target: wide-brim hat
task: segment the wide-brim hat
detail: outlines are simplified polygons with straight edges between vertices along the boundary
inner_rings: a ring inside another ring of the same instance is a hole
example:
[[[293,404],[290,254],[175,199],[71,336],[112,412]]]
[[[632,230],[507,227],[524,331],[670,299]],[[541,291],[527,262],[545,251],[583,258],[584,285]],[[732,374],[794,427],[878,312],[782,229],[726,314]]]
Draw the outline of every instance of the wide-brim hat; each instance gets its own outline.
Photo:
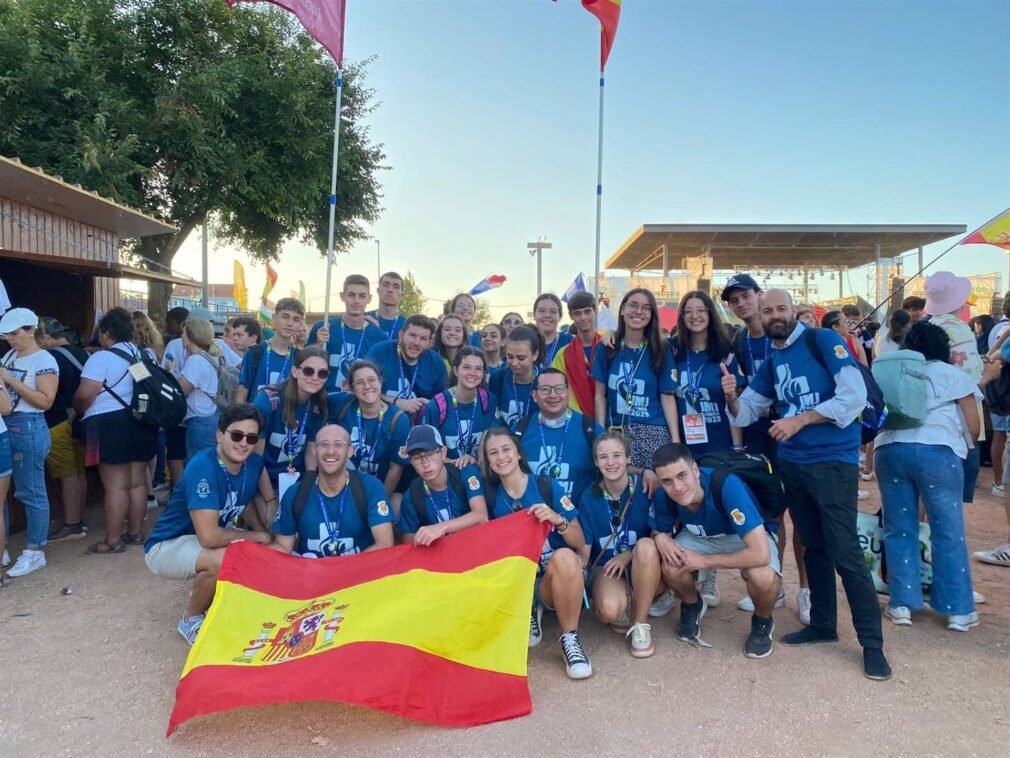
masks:
[[[939,315],[957,311],[965,305],[971,292],[971,281],[966,277],[959,277],[948,271],[942,271],[929,276],[925,282],[926,305],[924,310],[931,315]]]

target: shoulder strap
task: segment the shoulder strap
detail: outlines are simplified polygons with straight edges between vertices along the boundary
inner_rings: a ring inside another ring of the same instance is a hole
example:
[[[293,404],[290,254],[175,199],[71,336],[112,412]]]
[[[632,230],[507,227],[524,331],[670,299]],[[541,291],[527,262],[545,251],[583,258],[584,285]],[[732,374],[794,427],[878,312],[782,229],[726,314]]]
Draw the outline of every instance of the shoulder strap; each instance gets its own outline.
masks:
[[[294,518],[297,525],[310,493],[316,482],[318,474],[314,471],[307,471],[301,476],[295,496],[292,509]]]
[[[133,356],[126,352],[120,349],[112,347],[107,350],[116,355],[126,361],[131,365],[137,362],[136,356]]]
[[[533,417],[528,415],[519,420],[515,433],[516,436],[521,439],[527,431]]]
[[[481,404],[482,412],[486,414],[489,408],[489,394],[487,390],[482,387],[477,387],[477,394],[480,399]]]
[[[827,366],[826,362],[820,350],[817,340],[817,333],[820,330],[816,328],[808,328],[805,337],[807,347],[819,364],[826,370],[830,371]],[[849,349],[846,345],[846,351]]]
[[[538,490],[545,504],[553,508],[554,506],[553,480],[545,475],[541,475],[537,477],[537,484]]]
[[[280,407],[281,397],[275,385],[268,385],[261,388],[266,394],[270,403],[271,411],[275,411]]]
[[[447,484],[452,488],[463,506],[468,506],[469,500],[462,481],[462,472],[454,465],[450,465],[446,467],[447,477]]]
[[[415,509],[418,520],[419,526],[424,526],[429,525],[429,521],[426,506],[426,499],[423,490],[423,481],[419,476],[410,484],[410,492],[413,505]]]
[[[83,372],[83,366],[77,358],[66,347],[60,346],[52,349],[61,355],[79,371],[77,372]]]
[[[395,412],[392,417],[389,426],[391,435],[395,431],[396,425],[401,416],[403,416],[405,412],[401,409],[397,407]]]
[[[445,421],[447,417],[447,409],[448,411],[447,403],[444,392],[439,392],[435,397],[435,402],[438,409],[438,426],[441,426]]]
[[[261,343],[250,348],[249,350],[252,356],[252,368],[253,380],[255,383],[255,376],[258,372],[259,366],[264,356],[264,345]]]
[[[595,439],[595,420],[587,415],[582,413],[582,429],[588,448],[592,452]]]
[[[746,328],[736,331],[733,340],[733,351],[740,366],[746,377],[753,368],[745,363],[746,343],[748,336]]]
[[[714,468],[710,486],[712,491],[713,501],[718,509],[725,515],[726,511],[723,501],[722,496],[724,486],[729,474],[728,470],[724,468]]]
[[[336,416],[336,420],[338,424],[343,420],[347,413],[347,412],[354,401],[356,399],[352,396],[353,397],[349,398],[339,410]]]
[[[484,485],[485,499],[488,513],[490,518],[495,506],[497,498],[497,486],[488,480]]]
[[[356,506],[362,522],[367,528],[369,526],[367,508],[368,505],[364,488],[360,473],[355,470],[348,471],[349,479],[349,483],[352,498]]]

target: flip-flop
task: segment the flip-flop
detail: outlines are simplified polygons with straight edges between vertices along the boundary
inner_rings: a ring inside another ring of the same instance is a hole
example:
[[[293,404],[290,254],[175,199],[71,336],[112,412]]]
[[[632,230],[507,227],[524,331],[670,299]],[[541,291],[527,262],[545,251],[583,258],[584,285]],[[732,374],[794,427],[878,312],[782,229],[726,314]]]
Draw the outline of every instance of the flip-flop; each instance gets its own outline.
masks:
[[[122,536],[121,541],[127,545],[143,545],[146,541],[146,536],[142,531],[135,534],[131,534],[127,533]]]
[[[126,548],[122,541],[118,541],[110,545],[106,541],[101,541],[91,545],[86,549],[86,553],[91,554],[105,555],[121,553],[125,552]]]

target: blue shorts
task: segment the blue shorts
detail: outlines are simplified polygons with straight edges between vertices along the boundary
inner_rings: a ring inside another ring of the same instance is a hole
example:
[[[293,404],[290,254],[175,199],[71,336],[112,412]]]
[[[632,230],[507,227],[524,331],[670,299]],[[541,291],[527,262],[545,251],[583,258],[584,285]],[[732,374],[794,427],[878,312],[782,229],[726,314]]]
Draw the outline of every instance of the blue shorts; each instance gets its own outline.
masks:
[[[5,430],[0,435],[0,478],[12,476],[12,456],[10,438],[9,432]]]
[[[993,431],[1004,432],[1010,431],[1007,426],[1010,425],[1010,416],[1004,416],[993,413],[990,413]]]

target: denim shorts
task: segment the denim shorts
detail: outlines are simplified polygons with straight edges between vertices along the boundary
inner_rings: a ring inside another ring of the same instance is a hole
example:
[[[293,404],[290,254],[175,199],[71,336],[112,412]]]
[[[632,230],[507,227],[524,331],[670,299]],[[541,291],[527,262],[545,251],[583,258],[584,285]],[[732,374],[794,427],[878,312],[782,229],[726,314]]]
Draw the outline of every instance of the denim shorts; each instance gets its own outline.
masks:
[[[729,534],[701,537],[685,529],[677,534],[675,540],[680,546],[704,555],[720,555],[738,552],[745,548],[745,544],[742,538],[735,534]],[[781,577],[782,572],[779,560],[776,538],[766,532],[770,554],[770,567]]]
[[[993,431],[1004,432],[1004,433],[1008,431],[1008,424],[1010,424],[1010,416],[1000,415],[994,413],[990,413]]]
[[[0,432],[0,478],[12,476],[12,457],[10,437],[9,431]]]

